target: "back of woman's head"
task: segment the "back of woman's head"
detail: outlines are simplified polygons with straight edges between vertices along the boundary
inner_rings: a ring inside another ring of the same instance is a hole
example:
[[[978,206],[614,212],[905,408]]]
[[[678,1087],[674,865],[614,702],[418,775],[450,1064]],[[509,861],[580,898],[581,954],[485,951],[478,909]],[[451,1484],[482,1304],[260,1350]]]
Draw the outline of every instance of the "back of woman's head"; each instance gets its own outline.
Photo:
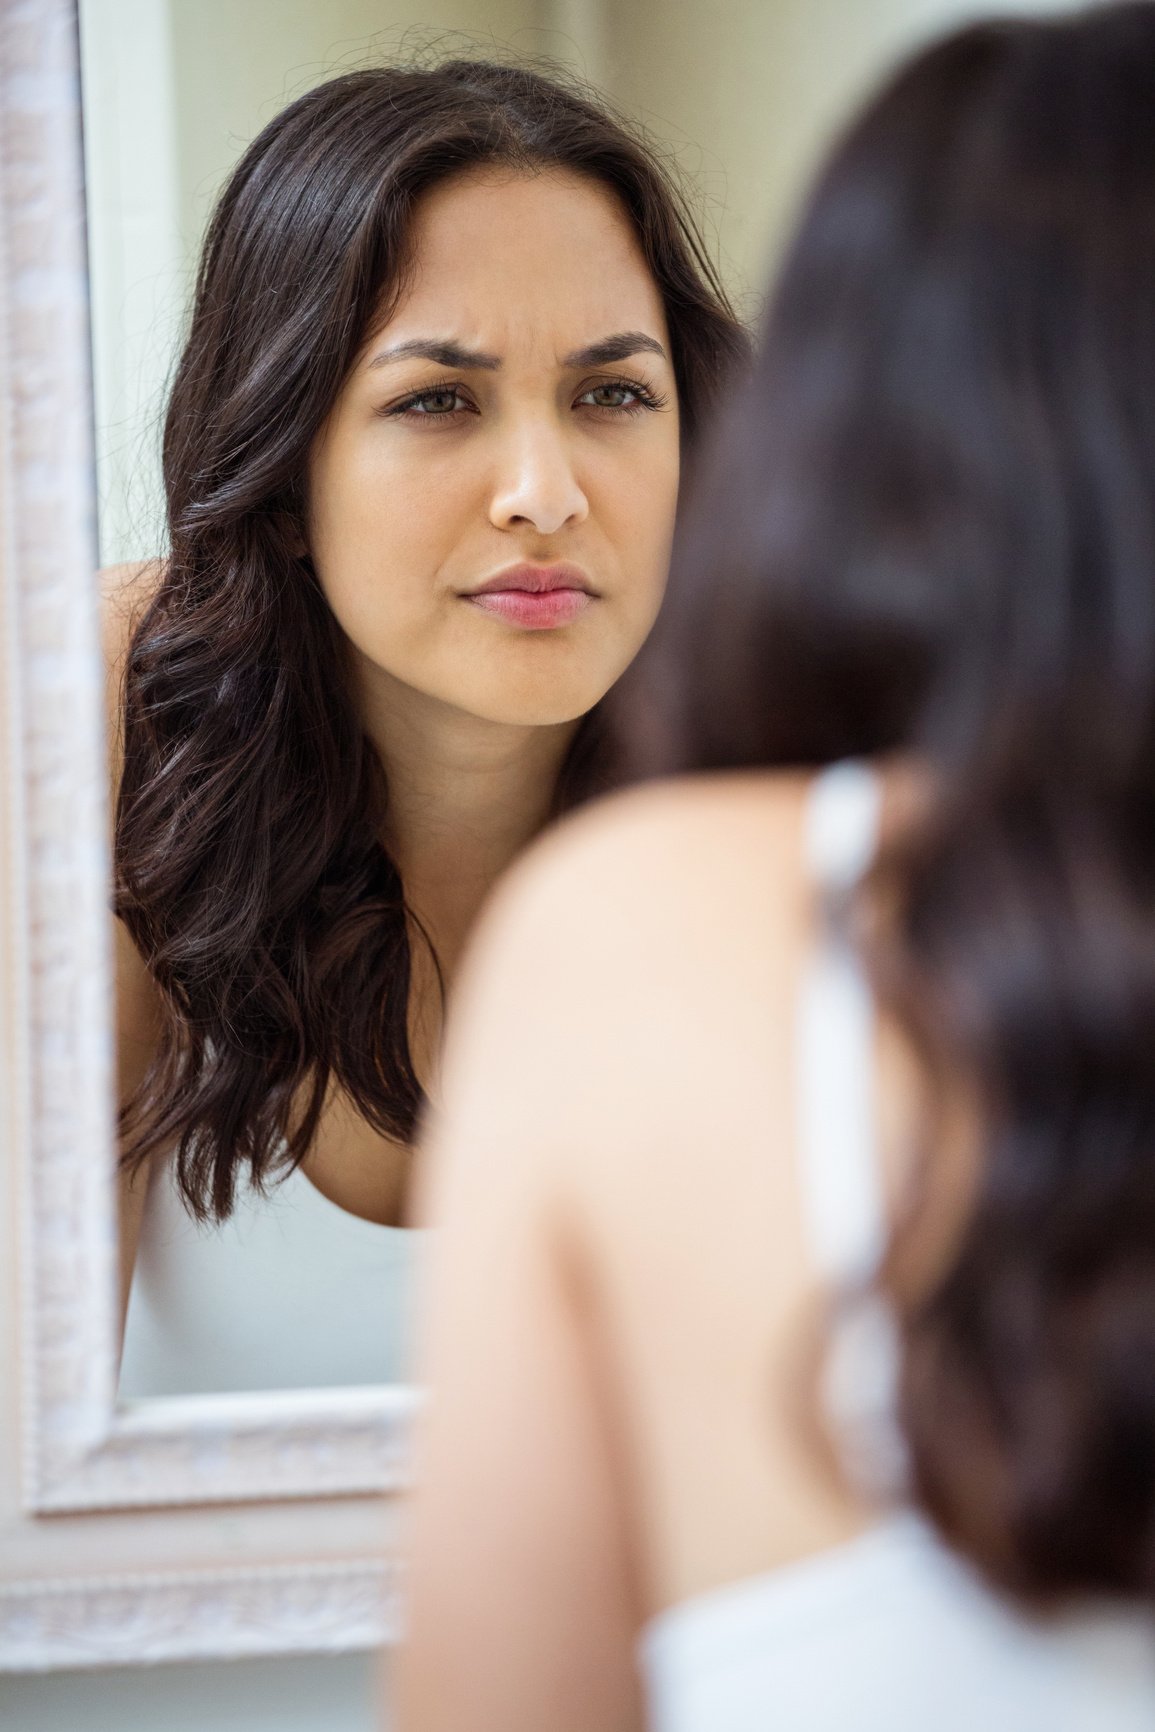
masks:
[[[125,675],[124,768],[116,822],[116,906],[160,988],[165,1015],[156,1059],[123,1116],[128,1166],[175,1149],[178,1184],[197,1214],[227,1215],[239,1177],[261,1181],[308,1150],[329,1091],[338,1088],[382,1135],[408,1141],[423,1098],[409,1051],[410,940],[415,931],[397,870],[382,844],[385,779],[351,702],[345,646],[305,551],[307,458],[362,345],[403,296],[411,276],[413,213],[424,193],[469,169],[566,170],[608,188],[625,213],[664,305],[683,427],[690,436],[744,340],[682,199],[652,152],[606,111],[563,83],[521,67],[462,61],[427,68],[367,70],[336,78],[307,93],[278,115],[248,148],[223,192],[206,237],[187,342],[176,374],[164,432],[164,467],[170,546],[158,591],[134,635]],[[597,769],[597,727],[582,726],[563,772],[560,801],[583,793]]]
[[[846,755],[908,752],[930,768],[931,797],[919,830],[882,860],[873,882],[888,913],[869,952],[877,988],[936,1076],[963,1087],[977,1108],[982,1145],[976,1195],[951,1266],[929,1295],[905,1303],[904,1414],[917,1492],[944,1530],[1014,1591],[1041,1599],[1085,1590],[1155,1596],[1155,6],[1109,6],[1063,20],[972,27],[921,56],[897,77],[840,144],[810,201],[769,313],[755,374],[717,429],[688,510],[644,715],[668,766],[819,764]]]

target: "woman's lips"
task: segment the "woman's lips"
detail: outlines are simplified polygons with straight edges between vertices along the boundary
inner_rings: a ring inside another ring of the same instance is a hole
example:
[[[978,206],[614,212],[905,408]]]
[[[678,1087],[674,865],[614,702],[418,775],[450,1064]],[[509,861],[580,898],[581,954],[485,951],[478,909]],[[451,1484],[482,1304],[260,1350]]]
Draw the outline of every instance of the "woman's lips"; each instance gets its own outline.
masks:
[[[468,595],[466,599],[484,611],[522,628],[532,630],[547,630],[569,625],[593,602],[590,592],[575,588],[558,588],[542,592],[513,589],[501,589]]]
[[[596,598],[596,592],[581,567],[567,563],[545,566],[522,563],[507,567],[464,595],[464,599],[484,611],[522,629],[548,630],[570,625]]]

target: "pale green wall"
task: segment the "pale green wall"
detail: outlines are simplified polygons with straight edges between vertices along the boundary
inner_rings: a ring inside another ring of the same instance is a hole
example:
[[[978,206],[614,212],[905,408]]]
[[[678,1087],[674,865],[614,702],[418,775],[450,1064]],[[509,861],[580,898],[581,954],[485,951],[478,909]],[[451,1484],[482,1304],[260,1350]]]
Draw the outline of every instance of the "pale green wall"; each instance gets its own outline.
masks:
[[[181,230],[190,249],[195,250],[217,189],[245,145],[284,105],[334,72],[388,60],[426,45],[453,48],[459,33],[461,52],[477,53],[526,45],[531,53],[538,39],[538,0],[168,0],[172,33]]]
[[[788,231],[798,199],[821,152],[851,108],[895,61],[935,34],[974,16],[1061,10],[1029,0],[805,0],[632,0],[608,7],[607,85],[616,102],[645,123],[702,185],[708,221],[716,232],[727,277],[748,308],[756,305],[768,271]]]
[[[49,1675],[0,1675],[0,1726],[7,1732],[388,1732],[378,1714],[379,1690],[374,1659],[366,1654],[342,1656],[292,1657],[58,1673]]]

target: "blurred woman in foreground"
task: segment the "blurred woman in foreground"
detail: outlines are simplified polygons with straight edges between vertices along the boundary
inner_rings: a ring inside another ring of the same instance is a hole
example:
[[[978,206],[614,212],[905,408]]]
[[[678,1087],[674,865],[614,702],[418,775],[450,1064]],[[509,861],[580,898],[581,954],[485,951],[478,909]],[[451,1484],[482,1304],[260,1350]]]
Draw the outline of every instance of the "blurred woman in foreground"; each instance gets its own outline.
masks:
[[[633,793],[575,821],[521,866],[490,912],[460,993],[426,1206],[439,1224],[424,1363],[433,1391],[414,1514],[411,1640],[401,1671],[403,1727],[602,1732],[642,1722],[636,1658],[661,1732],[1130,1728],[1155,1723],[1155,428],[1155,12],[1142,5],[964,31],[903,71],[846,138],[815,191],[771,312],[755,376],[718,431],[685,526],[650,731],[678,767],[719,772]]]

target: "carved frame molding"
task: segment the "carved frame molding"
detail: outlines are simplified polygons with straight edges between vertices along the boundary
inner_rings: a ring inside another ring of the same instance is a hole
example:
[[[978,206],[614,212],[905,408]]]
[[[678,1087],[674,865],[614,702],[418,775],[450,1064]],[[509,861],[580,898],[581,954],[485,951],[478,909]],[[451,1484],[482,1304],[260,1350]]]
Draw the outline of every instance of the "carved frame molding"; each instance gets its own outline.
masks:
[[[400,1623],[397,1571],[388,1565],[318,1564],[310,1566],[270,1566],[230,1571],[168,1571],[75,1580],[56,1580],[0,1589],[0,1651],[4,1669],[41,1671],[114,1664],[150,1664],[167,1661],[241,1658],[258,1654],[343,1652],[397,1639]]]

